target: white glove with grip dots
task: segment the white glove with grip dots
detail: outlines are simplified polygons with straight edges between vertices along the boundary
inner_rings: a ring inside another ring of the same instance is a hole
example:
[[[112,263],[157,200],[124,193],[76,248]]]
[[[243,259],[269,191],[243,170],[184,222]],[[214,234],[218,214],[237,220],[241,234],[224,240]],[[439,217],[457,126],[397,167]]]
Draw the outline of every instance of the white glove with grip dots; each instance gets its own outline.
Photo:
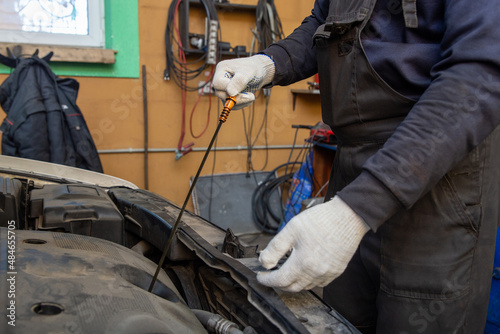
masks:
[[[227,60],[219,62],[216,68],[213,80],[213,85],[216,94],[224,103],[229,96],[235,96],[236,104],[232,110],[241,109],[251,104],[255,99],[254,93],[272,81],[275,71],[274,61],[269,57],[265,55],[255,55],[250,57]]]
[[[257,278],[260,283],[269,286],[292,292],[296,292],[306,289],[311,289],[316,286],[325,286],[343,273],[365,234],[370,228],[348,205],[336,196],[332,200],[315,206],[299,214],[290,220],[284,228],[274,237],[266,248],[261,252],[259,260],[266,269],[274,268],[282,257],[290,250],[292,251],[289,257],[279,269],[258,273]]]

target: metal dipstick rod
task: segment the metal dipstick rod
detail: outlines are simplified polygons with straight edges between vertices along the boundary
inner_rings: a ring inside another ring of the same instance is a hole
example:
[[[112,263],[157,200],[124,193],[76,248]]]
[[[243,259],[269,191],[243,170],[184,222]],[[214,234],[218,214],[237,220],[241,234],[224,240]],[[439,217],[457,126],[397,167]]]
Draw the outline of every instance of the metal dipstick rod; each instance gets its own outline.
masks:
[[[151,292],[157,279],[159,273],[162,267],[174,237],[177,232],[180,221],[185,210],[187,204],[201,172],[209,154],[214,143],[217,137],[219,131],[223,123],[225,123],[230,112],[236,103],[235,97],[227,97],[223,110],[219,118],[219,122],[211,141],[206,150],[204,156],[196,174],[190,187],[182,207],[165,246],[161,257],[150,285],[148,291]]]

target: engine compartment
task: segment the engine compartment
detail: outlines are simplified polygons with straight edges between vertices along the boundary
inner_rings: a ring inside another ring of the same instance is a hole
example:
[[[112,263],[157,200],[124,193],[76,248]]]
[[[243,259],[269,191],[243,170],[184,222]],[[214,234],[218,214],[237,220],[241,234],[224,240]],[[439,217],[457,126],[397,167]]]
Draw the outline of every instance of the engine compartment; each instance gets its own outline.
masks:
[[[255,252],[247,251],[229,231],[225,231],[196,215],[186,212],[167,256],[167,260],[151,293],[148,288],[165,244],[179,211],[179,207],[154,193],[125,186],[104,187],[93,184],[4,174],[0,178],[0,253],[6,250],[7,233],[12,228],[7,222],[15,222],[16,244],[16,327],[35,333],[59,332],[64,333],[239,333],[359,333],[356,329],[315,295],[307,291],[296,294],[284,293],[258,284],[255,271],[261,270]],[[219,316],[218,329],[208,326],[200,312]],[[8,275],[7,269],[0,266],[0,273]]]

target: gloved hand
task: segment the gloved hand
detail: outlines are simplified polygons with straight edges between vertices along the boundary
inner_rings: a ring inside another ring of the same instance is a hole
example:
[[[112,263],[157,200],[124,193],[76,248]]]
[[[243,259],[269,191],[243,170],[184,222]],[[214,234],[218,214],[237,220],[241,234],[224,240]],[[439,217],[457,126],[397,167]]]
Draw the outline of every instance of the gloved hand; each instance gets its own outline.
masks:
[[[340,275],[344,271],[356,250],[361,240],[369,229],[368,225],[343,201],[336,195],[332,200],[315,206],[302,212],[290,220],[284,228],[274,237],[266,248],[261,252],[259,260],[266,269],[270,269],[276,266],[279,260],[291,249],[291,255],[279,269],[258,273],[257,278],[261,284],[289,291],[296,292],[306,289],[310,289],[316,286],[325,286]]]
[[[236,103],[233,110],[241,109],[251,104],[255,99],[254,93],[272,81],[275,71],[274,61],[269,57],[265,55],[256,55],[246,58],[238,58],[219,62],[216,68],[213,81],[213,85],[216,94],[224,103],[228,96],[236,96]]]

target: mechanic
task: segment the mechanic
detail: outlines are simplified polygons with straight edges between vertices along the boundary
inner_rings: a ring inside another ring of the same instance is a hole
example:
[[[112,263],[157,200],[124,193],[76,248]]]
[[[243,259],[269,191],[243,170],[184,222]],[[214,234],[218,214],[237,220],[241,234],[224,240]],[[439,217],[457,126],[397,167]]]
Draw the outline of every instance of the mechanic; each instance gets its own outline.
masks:
[[[237,108],[245,107],[255,99],[254,93],[263,86],[287,85],[319,73],[323,121],[333,129],[339,142],[326,202],[296,215],[261,253],[259,260],[266,269],[273,269],[290,249],[291,254],[279,269],[259,273],[257,278],[263,284],[292,292],[324,285],[324,299],[364,333],[482,333],[486,319],[496,235],[499,220],[500,168],[500,135],[497,126],[500,121],[500,7],[496,0],[316,0],[312,12],[290,36],[272,45],[258,55],[219,62],[213,82],[219,97],[236,96]]]

